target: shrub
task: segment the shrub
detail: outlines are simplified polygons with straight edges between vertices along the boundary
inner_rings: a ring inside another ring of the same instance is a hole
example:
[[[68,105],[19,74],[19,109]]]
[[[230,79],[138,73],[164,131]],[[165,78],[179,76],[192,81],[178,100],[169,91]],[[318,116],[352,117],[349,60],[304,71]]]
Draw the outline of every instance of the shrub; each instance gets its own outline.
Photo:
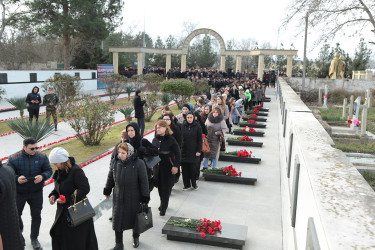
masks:
[[[109,96],[111,105],[114,105],[118,97],[124,90],[126,85],[127,79],[126,77],[118,74],[115,74],[111,75],[104,75],[100,78],[103,83],[104,83],[105,87],[105,93]]]
[[[5,95],[6,92],[5,89],[4,89],[0,87],[0,102],[2,100],[4,95]]]
[[[118,111],[124,115],[125,119],[129,122],[132,120],[131,115],[131,114],[133,111],[134,110],[133,107],[129,106],[127,107],[123,107],[118,109]]]
[[[12,105],[17,109],[20,111],[20,116],[23,117],[24,113],[24,108],[25,110],[26,106],[25,98],[18,98],[12,97],[14,98],[6,99],[6,101]]]
[[[131,93],[134,92],[135,92],[135,91],[134,87],[129,84],[127,85],[125,90],[128,95],[128,98],[130,98]]]
[[[7,122],[8,126],[24,139],[30,137],[32,137],[38,142],[48,137],[54,133],[54,123],[50,124],[49,121],[48,121],[44,119],[40,121],[36,122],[30,122],[26,119],[17,119],[19,120],[9,121]]]
[[[148,94],[143,95],[147,97],[147,105],[148,106],[144,105],[145,118],[145,122],[150,122],[153,116],[157,111],[156,109],[160,106],[160,97],[156,92],[152,92]]]
[[[172,80],[167,80],[162,82],[161,87],[162,92],[169,93],[172,97],[177,103],[178,107],[181,109],[183,104],[179,102],[183,100],[190,97],[194,92],[194,86],[189,80],[183,79],[170,79]]]
[[[172,100],[171,96],[169,94],[165,93],[163,93],[161,99],[163,105],[168,105]]]
[[[54,77],[48,78],[42,86],[43,91],[46,92],[49,87],[52,87],[59,99],[59,103],[58,110],[61,117],[65,117],[66,108],[73,99],[79,96],[80,89],[82,88],[82,84],[80,78],[80,77],[71,76],[67,74],[63,74],[59,75],[54,75]]]
[[[110,104],[102,102],[96,97],[85,96],[81,100],[76,99],[67,106],[65,121],[75,130],[77,137],[84,145],[98,145],[105,135],[109,132],[109,128],[104,128],[114,122],[114,115],[115,111],[111,109]]]
[[[195,84],[194,82],[194,95],[200,95],[208,93],[210,89],[210,86],[209,86],[207,81],[202,80],[198,80]]]
[[[154,92],[152,91],[159,92],[160,90],[160,86],[161,82],[165,79],[161,75],[152,73],[153,74],[147,74],[143,76],[143,80],[144,80],[146,84],[145,88],[146,86],[147,91]]]

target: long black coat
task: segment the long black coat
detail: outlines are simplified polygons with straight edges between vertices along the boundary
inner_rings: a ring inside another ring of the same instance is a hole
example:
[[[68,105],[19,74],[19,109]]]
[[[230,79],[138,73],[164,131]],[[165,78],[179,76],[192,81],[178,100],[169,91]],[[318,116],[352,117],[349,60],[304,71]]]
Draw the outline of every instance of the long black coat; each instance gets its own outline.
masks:
[[[160,136],[161,135],[156,135],[151,143],[157,147],[159,151],[159,156],[161,160],[154,168],[154,178],[155,186],[159,187],[159,181],[163,181],[166,188],[168,186],[172,187],[174,183],[174,177],[171,172],[172,166],[178,167],[180,166],[181,158],[181,153],[180,148],[174,137],[170,135]]]
[[[63,170],[57,170],[53,177],[55,180],[55,189],[50,193],[49,197],[53,195],[58,199],[60,195],[64,195],[67,202],[61,205],[57,203],[57,208],[55,220],[50,231],[50,234],[52,238],[52,248],[55,250],[85,250],[98,249],[98,245],[94,227],[93,218],[76,227],[69,227],[67,222],[68,212],[67,208],[74,204],[74,191],[77,190],[76,202],[80,201],[86,197],[90,190],[89,182],[82,169],[77,165],[73,165],[68,174]],[[75,160],[71,158],[71,163]]]
[[[29,92],[26,98],[25,102],[29,104],[29,109],[34,109],[39,110],[41,101],[41,97],[39,93],[39,88],[35,86],[32,90],[30,94]],[[38,88],[38,92],[36,93],[33,92],[34,88]],[[34,103],[30,102],[33,100],[34,101],[38,101],[38,103]]]
[[[135,224],[135,219],[140,207],[140,202],[144,203],[148,203],[150,198],[147,174],[145,165],[143,161],[138,159],[135,153],[129,155],[125,162],[116,157],[112,160],[106,184],[104,190],[104,195],[110,195],[114,187],[113,199],[112,222],[112,229],[119,232],[129,229],[133,229]]]
[[[19,217],[17,212],[16,197],[16,190],[15,175],[14,170],[9,167],[3,167],[0,161],[0,234],[2,239],[4,250],[19,250],[24,249],[23,244],[24,241],[20,230],[19,223]]]
[[[182,127],[182,139],[183,137],[181,152],[182,158],[181,162],[191,163],[195,163],[199,161],[200,160],[200,156],[196,156],[197,152],[201,153],[202,149],[202,130],[200,126],[196,120],[195,120],[190,124],[185,121]]]
[[[135,114],[135,118],[144,118],[144,113],[143,106],[144,106],[146,102],[144,99],[142,102],[140,95],[139,97],[138,95],[134,97],[133,105],[134,105]]]

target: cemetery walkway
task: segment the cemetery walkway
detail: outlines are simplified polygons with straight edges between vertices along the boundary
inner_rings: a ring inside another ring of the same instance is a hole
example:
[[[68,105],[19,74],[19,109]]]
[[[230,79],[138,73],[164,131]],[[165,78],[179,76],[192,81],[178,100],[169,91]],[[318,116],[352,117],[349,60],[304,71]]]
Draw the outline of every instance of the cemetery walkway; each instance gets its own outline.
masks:
[[[275,98],[275,89],[267,89],[267,96],[271,98],[271,102],[265,102],[264,107],[270,109],[267,118],[267,128],[258,130],[265,131],[264,137],[253,137],[255,141],[263,141],[263,147],[226,146],[226,151],[231,151],[243,149],[252,150],[254,155],[261,156],[261,162],[257,164],[239,163],[219,161],[218,167],[233,166],[244,175],[249,174],[257,176],[257,181],[255,185],[248,185],[205,181],[202,176],[198,182],[199,190],[182,191],[182,178],[173,188],[166,216],[162,217],[158,214],[159,198],[156,188],[152,191],[150,205],[153,213],[154,227],[140,236],[140,244],[139,249],[221,249],[217,247],[166,240],[166,236],[160,233],[169,216],[177,216],[196,219],[205,218],[221,221],[227,223],[243,225],[248,227],[246,243],[243,249],[282,249],[282,227],[280,183],[280,161],[279,126],[281,118],[279,110],[279,101]],[[111,200],[105,200],[102,193],[109,167],[110,156],[107,156],[83,168],[90,182],[91,190],[88,196],[92,204],[98,211],[95,221],[95,227],[99,245],[99,249],[109,249],[114,246],[115,238],[111,223],[108,219],[111,215]],[[45,186],[44,193],[44,204],[42,212],[42,224],[39,238],[44,250],[51,249],[51,240],[49,231],[54,219],[56,208],[48,203],[48,195],[53,188],[53,184]],[[29,207],[25,206],[23,218],[25,228],[23,234],[26,239],[26,249],[31,249],[29,236],[30,232],[30,218]],[[131,230],[124,232],[124,244],[126,250],[132,248],[132,241]],[[13,135],[0,138],[1,143],[9,145],[15,144],[15,148],[19,148],[21,144],[17,141],[8,141]],[[154,135],[152,133],[146,137],[151,141]],[[61,132],[65,128],[60,125]],[[234,135],[226,135],[227,138]]]

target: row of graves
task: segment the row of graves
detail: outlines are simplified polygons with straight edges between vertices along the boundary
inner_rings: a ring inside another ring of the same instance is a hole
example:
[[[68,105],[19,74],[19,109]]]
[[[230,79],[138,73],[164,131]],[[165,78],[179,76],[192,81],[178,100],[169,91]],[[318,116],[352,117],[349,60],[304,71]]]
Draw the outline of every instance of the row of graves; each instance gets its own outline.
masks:
[[[226,138],[224,142],[228,147],[221,147],[221,151],[219,157],[219,161],[228,163],[222,168],[208,169],[202,173],[205,181],[232,183],[242,185],[256,185],[257,179],[257,172],[249,164],[261,164],[261,156],[255,153],[264,143],[259,139],[264,136],[269,109],[262,106],[257,106],[250,110],[246,111],[242,116],[239,124],[240,128],[233,130],[233,134]],[[248,229],[247,225],[241,225],[226,223],[205,218],[203,219],[194,219],[171,216],[162,230],[162,234],[166,234],[168,240],[172,240],[237,249],[242,249],[245,245]],[[236,168],[236,164],[242,169],[246,169],[245,171],[241,171]],[[234,151],[224,149],[229,147],[237,150]],[[271,101],[268,97],[266,102]]]

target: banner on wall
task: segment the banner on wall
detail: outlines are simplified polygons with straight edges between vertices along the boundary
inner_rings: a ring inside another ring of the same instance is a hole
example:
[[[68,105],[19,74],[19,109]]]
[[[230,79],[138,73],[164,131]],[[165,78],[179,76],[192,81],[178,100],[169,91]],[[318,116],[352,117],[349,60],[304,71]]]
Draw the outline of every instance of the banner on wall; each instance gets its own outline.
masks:
[[[97,67],[97,89],[103,89],[105,88],[105,84],[102,82],[101,81],[102,76],[107,75],[114,74],[114,68],[112,64],[98,64]]]

